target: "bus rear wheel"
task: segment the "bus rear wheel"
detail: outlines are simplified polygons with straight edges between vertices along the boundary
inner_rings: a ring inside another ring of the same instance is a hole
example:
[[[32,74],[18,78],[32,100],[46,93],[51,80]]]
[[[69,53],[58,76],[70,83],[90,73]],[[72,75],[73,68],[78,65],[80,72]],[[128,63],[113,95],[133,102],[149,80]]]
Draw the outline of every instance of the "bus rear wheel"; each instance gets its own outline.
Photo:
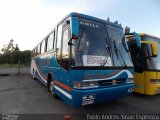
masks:
[[[33,80],[37,80],[35,76],[35,70],[33,68],[33,76],[32,74]]]

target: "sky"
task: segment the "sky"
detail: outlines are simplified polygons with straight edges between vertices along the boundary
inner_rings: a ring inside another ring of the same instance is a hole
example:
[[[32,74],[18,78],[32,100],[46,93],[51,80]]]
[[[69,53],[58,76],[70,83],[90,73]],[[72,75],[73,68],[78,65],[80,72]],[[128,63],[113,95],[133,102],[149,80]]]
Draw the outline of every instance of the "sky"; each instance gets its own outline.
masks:
[[[0,0],[0,49],[5,45],[3,44],[8,44],[11,39],[13,39],[15,44],[17,43],[21,51],[22,50],[30,50],[34,48],[54,27],[64,16],[71,12],[77,12],[82,13],[93,16],[103,19],[107,19],[109,17],[112,22],[118,20],[122,25],[122,27],[129,26],[131,29],[131,31],[146,33],[159,37],[160,37],[160,0]]]

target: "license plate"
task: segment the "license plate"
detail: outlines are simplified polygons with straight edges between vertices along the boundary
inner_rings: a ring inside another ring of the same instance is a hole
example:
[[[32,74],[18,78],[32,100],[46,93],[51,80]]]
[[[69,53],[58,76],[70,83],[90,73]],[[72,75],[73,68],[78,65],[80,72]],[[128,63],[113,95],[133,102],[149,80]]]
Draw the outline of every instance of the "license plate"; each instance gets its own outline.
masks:
[[[95,99],[95,95],[85,95],[87,96],[83,96],[82,101],[82,105],[86,105],[93,104]]]
[[[93,98],[92,100],[86,100],[82,102],[82,105],[87,105],[95,103],[94,102]]]

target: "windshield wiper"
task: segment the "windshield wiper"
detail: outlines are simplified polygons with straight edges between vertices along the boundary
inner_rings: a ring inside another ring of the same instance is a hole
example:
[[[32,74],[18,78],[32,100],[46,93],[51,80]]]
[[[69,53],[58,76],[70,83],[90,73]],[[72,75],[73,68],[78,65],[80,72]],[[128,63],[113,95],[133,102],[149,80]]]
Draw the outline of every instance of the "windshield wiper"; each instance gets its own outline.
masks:
[[[113,41],[114,45],[114,50],[117,57],[117,59],[119,59],[122,66],[127,67],[127,66],[123,57],[120,51],[117,47],[115,41]],[[119,58],[119,56],[120,56],[123,62],[123,64]]]
[[[106,44],[105,49],[103,55],[103,56],[108,57],[108,56],[111,57],[111,53],[110,52],[111,48],[107,39],[108,38],[105,38],[107,46]],[[105,66],[106,62],[107,64],[108,59],[107,59],[99,66],[103,66],[101,67]]]

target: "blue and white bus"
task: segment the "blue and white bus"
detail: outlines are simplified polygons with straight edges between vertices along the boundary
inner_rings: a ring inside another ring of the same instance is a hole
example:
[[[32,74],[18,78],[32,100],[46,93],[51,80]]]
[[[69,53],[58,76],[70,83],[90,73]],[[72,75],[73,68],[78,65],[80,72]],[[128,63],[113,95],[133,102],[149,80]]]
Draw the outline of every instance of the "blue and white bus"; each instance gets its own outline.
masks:
[[[52,95],[60,97],[63,101],[72,106],[77,106],[100,103],[117,99],[125,97],[131,94],[133,90],[133,73],[134,73],[132,61],[131,60],[129,51],[126,45],[125,40],[123,29],[121,25],[90,16],[78,13],[71,13],[57,24],[55,28],[32,50],[31,72],[33,79],[37,79],[47,86],[49,91]]]

